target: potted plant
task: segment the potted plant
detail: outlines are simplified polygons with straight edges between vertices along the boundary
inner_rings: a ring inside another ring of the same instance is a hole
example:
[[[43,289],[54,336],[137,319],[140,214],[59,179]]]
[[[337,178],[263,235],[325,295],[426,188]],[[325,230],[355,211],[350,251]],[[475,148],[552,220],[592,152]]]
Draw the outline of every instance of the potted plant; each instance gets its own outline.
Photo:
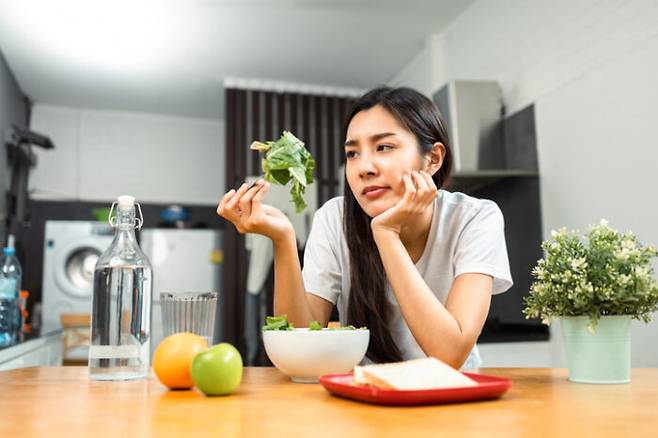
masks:
[[[658,283],[655,279],[651,261],[658,253],[653,246],[643,246],[632,232],[619,233],[602,220],[599,225],[592,226],[586,236],[564,229],[552,232],[552,240],[542,242],[545,254],[532,271],[535,280],[526,299],[524,312],[527,318],[541,318],[546,325],[554,318],[559,318],[562,326],[569,372],[569,380],[584,383],[626,383],[630,381],[630,319],[642,320],[647,324],[651,319],[651,313],[658,309]]]

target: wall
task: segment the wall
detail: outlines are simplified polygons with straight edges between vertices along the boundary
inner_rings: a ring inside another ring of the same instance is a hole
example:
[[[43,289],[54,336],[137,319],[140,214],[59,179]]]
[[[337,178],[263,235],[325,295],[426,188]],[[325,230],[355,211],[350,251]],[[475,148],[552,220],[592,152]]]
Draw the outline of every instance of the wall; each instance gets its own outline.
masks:
[[[433,60],[439,58],[433,52],[430,40],[426,40],[423,48],[389,83],[393,85],[407,86],[415,89],[428,96],[432,95],[436,88],[433,83],[434,71],[435,66]]]
[[[10,186],[9,164],[7,161],[7,156],[5,142],[7,131],[11,124],[16,124],[25,127],[27,123],[28,108],[18,84],[1,53],[0,54],[0,246],[5,244],[5,224],[7,212],[6,197],[6,191]]]
[[[444,34],[434,34],[426,38],[423,47],[403,69],[399,72],[389,81],[389,85],[394,86],[405,86],[413,88],[421,92],[429,97],[441,86],[445,83],[447,75],[444,59],[445,55],[445,41]]]
[[[655,138],[655,122],[658,118],[655,103],[658,97],[658,3],[651,1],[548,1],[528,2],[509,0],[500,2],[478,1],[458,18],[447,31],[431,40],[413,61],[390,81],[396,85],[411,85],[423,90],[435,90],[448,79],[495,79],[501,84],[508,114],[535,102],[544,236],[549,237],[550,230],[564,226],[583,230],[603,217],[620,230],[633,229],[644,243],[658,245],[655,163],[658,159],[658,143]],[[552,339],[549,343],[488,344],[481,347],[486,366],[565,366],[559,329],[556,324],[552,329]],[[632,366],[658,366],[658,313],[650,325],[633,322]]]
[[[79,109],[37,104],[33,110],[31,129],[50,136],[56,147],[50,151],[37,151],[39,161],[31,176],[30,187],[33,199],[64,200],[108,201],[120,194],[132,194],[141,202],[215,205],[224,192],[225,178],[224,125],[219,121],[184,118],[141,113]]]

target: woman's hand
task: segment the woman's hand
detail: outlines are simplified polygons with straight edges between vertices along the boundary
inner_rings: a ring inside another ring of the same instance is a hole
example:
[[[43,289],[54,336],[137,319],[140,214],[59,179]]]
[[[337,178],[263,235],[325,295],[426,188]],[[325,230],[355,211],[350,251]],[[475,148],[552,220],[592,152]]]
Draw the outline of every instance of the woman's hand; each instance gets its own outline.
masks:
[[[393,232],[399,235],[403,225],[414,215],[422,213],[436,198],[438,191],[436,186],[430,175],[423,171],[412,171],[410,175],[403,175],[403,181],[405,188],[405,192],[403,196],[397,204],[375,217],[371,222],[371,228],[374,234],[381,232]]]
[[[217,214],[231,222],[241,234],[254,233],[263,235],[275,241],[281,240],[294,233],[293,227],[289,219],[279,210],[262,202],[269,188],[269,183],[259,179],[252,187],[244,183],[237,191],[233,189],[226,193],[221,200],[217,209]]]

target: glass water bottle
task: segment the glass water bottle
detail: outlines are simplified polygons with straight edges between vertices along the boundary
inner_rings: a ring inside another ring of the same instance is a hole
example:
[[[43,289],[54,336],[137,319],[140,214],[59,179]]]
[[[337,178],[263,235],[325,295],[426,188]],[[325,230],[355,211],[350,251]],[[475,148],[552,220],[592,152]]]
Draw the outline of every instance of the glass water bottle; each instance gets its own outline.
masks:
[[[94,286],[92,302],[91,335],[89,354],[89,364],[90,378],[96,380],[124,380],[146,378],[149,368],[151,303],[152,293],[152,268],[149,261],[138,245],[134,230],[141,228],[143,221],[140,207],[132,196],[119,196],[110,211],[109,223],[115,230],[115,236],[109,248],[99,257],[94,270]],[[140,217],[136,218],[136,205],[139,211]]]

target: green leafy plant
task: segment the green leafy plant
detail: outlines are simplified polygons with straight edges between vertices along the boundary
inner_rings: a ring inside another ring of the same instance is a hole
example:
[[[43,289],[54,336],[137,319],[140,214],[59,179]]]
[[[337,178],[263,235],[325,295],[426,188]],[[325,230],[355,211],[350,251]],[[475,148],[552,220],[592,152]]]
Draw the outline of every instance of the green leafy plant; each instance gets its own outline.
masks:
[[[315,168],[315,161],[305,147],[303,142],[288,131],[284,131],[277,141],[268,141],[264,143],[258,141],[252,142],[251,149],[266,153],[261,163],[265,180],[284,186],[292,180],[290,191],[297,213],[303,212],[307,205],[303,198],[306,188],[313,183],[313,172]]]
[[[602,220],[599,225],[592,226],[586,236],[581,236],[577,231],[568,231],[564,228],[552,232],[552,239],[542,243],[545,254],[532,271],[535,280],[525,301],[524,315],[528,318],[541,318],[545,324],[549,324],[552,318],[566,316],[590,316],[589,329],[593,330],[602,315],[627,315],[648,323],[651,319],[651,313],[658,310],[658,283],[654,278],[654,271],[651,265],[652,258],[658,256],[658,251],[652,246],[643,246],[632,232],[619,233]]]

